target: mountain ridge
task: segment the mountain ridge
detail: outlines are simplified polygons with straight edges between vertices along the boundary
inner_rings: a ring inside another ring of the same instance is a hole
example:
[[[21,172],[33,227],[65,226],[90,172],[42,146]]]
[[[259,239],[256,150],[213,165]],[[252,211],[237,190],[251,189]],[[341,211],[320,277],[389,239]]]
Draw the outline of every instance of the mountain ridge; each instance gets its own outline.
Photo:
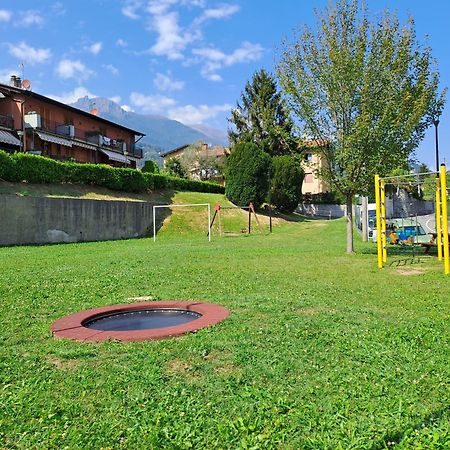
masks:
[[[145,135],[140,142],[146,146],[152,147],[155,153],[166,151],[176,148],[183,145],[193,143],[200,140],[210,144],[227,145],[227,137],[225,133],[219,130],[206,126],[202,125],[190,127],[179,122],[160,115],[146,115],[124,110],[120,105],[113,101],[102,97],[90,98],[86,96],[73,103],[70,106],[86,111],[90,111],[94,106],[98,111],[99,116],[128,128],[144,133]]]

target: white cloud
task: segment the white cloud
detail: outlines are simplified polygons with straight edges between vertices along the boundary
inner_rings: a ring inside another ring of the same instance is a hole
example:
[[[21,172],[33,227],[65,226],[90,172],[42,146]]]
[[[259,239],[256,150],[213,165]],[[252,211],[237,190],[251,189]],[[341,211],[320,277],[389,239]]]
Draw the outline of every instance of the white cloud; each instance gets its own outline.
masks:
[[[28,11],[24,11],[20,12],[20,14],[19,18],[15,23],[16,26],[24,27],[37,26],[42,26],[44,21],[43,17],[41,16],[39,12],[32,10],[26,10]]]
[[[227,54],[220,50],[212,47],[197,48],[192,50],[192,52],[195,56],[199,57],[202,64],[201,74],[205,78],[212,81],[221,81],[221,78],[217,71],[224,67],[232,66],[236,64],[259,60],[262,56],[264,52],[264,48],[259,44],[255,44],[248,42],[243,42],[240,47],[236,49],[231,53]]]
[[[153,82],[156,88],[161,91],[169,91],[167,92],[182,90],[185,85],[185,81],[177,81],[173,80],[170,72],[168,72],[167,75],[161,73],[157,73],[156,77],[154,78]]]
[[[63,3],[59,1],[57,1],[52,5],[52,9],[53,13],[59,16],[65,15],[66,13],[66,9]]]
[[[129,112],[134,112],[134,108],[133,110],[129,105],[121,105],[121,107],[124,111]]]
[[[87,50],[88,51],[94,55],[96,55],[102,50],[103,44],[102,42],[96,42],[86,48]]]
[[[200,24],[208,20],[215,19],[224,19],[229,17],[233,15],[239,11],[240,7],[237,5],[226,4],[222,6],[215,8],[210,8],[206,9],[200,17],[196,21],[197,24]]]
[[[57,66],[56,71],[59,76],[64,79],[75,78],[79,80],[85,80],[95,73],[86,66],[81,61],[77,60],[62,59]]]
[[[0,22],[9,22],[12,16],[12,15],[11,11],[6,10],[2,9],[0,9]]]
[[[179,121],[187,125],[201,124],[205,121],[212,118],[216,117],[218,114],[231,111],[233,106],[229,104],[224,104],[222,105],[213,105],[215,106],[202,105],[198,106],[188,105],[180,107],[172,108],[168,110],[168,117],[174,120]]]
[[[156,44],[151,47],[151,52],[156,55],[162,56],[166,56],[170,59],[174,60],[184,58],[182,53],[189,41],[188,36],[184,37],[178,23],[178,14],[175,12],[155,15],[152,21],[152,27],[158,35]]]
[[[119,71],[114,65],[110,64],[104,64],[101,66],[113,75],[116,76],[119,74]]]
[[[9,84],[12,75],[19,76],[21,76],[18,69],[3,69],[1,70],[0,71],[0,83],[7,84]]]
[[[142,4],[142,1],[138,0],[127,0],[124,7],[122,9],[122,14],[130,19],[135,20],[140,19],[140,15],[136,12],[141,8]]]
[[[125,47],[129,44],[126,41],[120,38],[118,40],[117,38],[116,44],[117,46],[121,47]]]
[[[65,104],[70,104],[75,102],[79,99],[88,96],[86,97],[93,98],[97,96],[93,94],[88,90],[84,87],[76,87],[73,91],[64,93],[60,95],[48,95],[48,97]]]
[[[47,62],[51,57],[51,53],[50,49],[37,49],[28,45],[23,41],[15,45],[8,43],[9,49],[9,53],[21,61],[33,65]]]
[[[110,97],[109,99],[114,102],[119,104],[121,101],[121,97],[119,96],[112,96],[114,97]]]
[[[159,114],[167,110],[167,108],[175,105],[176,101],[173,99],[165,96],[159,95],[151,95],[147,96],[141,93],[136,92],[132,92],[130,96],[130,100],[133,105],[137,107],[145,113]]]

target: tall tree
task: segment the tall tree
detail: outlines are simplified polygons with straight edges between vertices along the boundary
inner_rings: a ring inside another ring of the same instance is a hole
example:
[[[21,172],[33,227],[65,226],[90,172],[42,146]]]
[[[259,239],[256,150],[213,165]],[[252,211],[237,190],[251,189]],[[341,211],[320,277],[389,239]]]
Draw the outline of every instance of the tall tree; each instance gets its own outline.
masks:
[[[417,41],[412,18],[402,27],[395,15],[386,11],[377,21],[371,22],[367,8],[357,0],[337,0],[336,4],[317,14],[317,30],[313,32],[306,27],[297,35],[293,44],[285,41],[277,68],[277,73],[288,102],[306,134],[325,143],[321,150],[321,155],[326,164],[319,175],[345,196],[347,205],[347,252],[353,252],[352,197],[356,194],[367,194],[373,183],[373,173],[385,175],[406,161],[422,139],[430,120],[432,105],[443,96],[438,94],[439,77],[428,47],[422,48]]]
[[[259,148],[272,156],[288,154],[296,151],[296,142],[293,136],[293,123],[277,88],[275,78],[263,69],[254,74],[251,82],[247,82],[241,97],[241,103],[237,102],[237,107],[231,111],[230,123],[234,125],[234,129],[229,129],[229,137],[232,147],[239,142],[253,142]]]

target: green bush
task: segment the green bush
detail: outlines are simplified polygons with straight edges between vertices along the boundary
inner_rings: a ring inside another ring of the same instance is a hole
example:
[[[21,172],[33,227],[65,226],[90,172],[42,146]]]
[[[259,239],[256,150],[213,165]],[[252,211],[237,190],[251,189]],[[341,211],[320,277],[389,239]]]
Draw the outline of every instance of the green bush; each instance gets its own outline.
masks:
[[[16,162],[9,154],[2,150],[0,150],[0,180],[9,181],[19,181],[17,177]]]
[[[128,168],[117,168],[101,164],[84,164],[69,162],[59,162],[49,158],[25,153],[17,153],[12,155],[0,150],[0,180],[11,181],[26,181],[32,183],[58,183],[65,182],[99,186],[108,188],[113,190],[133,192],[143,192],[154,189],[168,189],[218,193],[224,193],[224,187],[214,183],[183,179],[164,174],[144,172]]]
[[[144,166],[142,169],[142,172],[147,173],[159,173],[160,171],[158,164],[155,161],[151,160],[146,160]]]
[[[294,211],[301,200],[301,190],[304,174],[302,169],[298,160],[290,156],[277,156],[272,158],[271,191],[271,202],[278,210],[290,213]]]
[[[16,175],[19,181],[25,180],[31,183],[58,183],[64,181],[64,173],[63,164],[52,159],[26,153],[15,153],[10,157],[15,161]]]
[[[228,199],[237,205],[243,206],[253,202],[255,207],[260,206],[265,200],[268,189],[268,173],[271,163],[271,157],[266,153],[259,149],[254,143],[242,142],[236,145],[227,159],[225,168],[226,182],[225,192]]]

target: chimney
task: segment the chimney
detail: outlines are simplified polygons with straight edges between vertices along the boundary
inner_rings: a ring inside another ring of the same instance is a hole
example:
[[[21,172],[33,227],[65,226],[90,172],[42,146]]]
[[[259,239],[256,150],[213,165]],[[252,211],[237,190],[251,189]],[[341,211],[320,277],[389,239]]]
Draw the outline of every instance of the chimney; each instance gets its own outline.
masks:
[[[22,88],[22,84],[21,77],[18,77],[17,75],[15,82],[15,84],[16,82],[15,87]]]
[[[16,84],[16,77],[15,75],[11,75],[10,82],[10,86],[14,86],[15,88]]]

